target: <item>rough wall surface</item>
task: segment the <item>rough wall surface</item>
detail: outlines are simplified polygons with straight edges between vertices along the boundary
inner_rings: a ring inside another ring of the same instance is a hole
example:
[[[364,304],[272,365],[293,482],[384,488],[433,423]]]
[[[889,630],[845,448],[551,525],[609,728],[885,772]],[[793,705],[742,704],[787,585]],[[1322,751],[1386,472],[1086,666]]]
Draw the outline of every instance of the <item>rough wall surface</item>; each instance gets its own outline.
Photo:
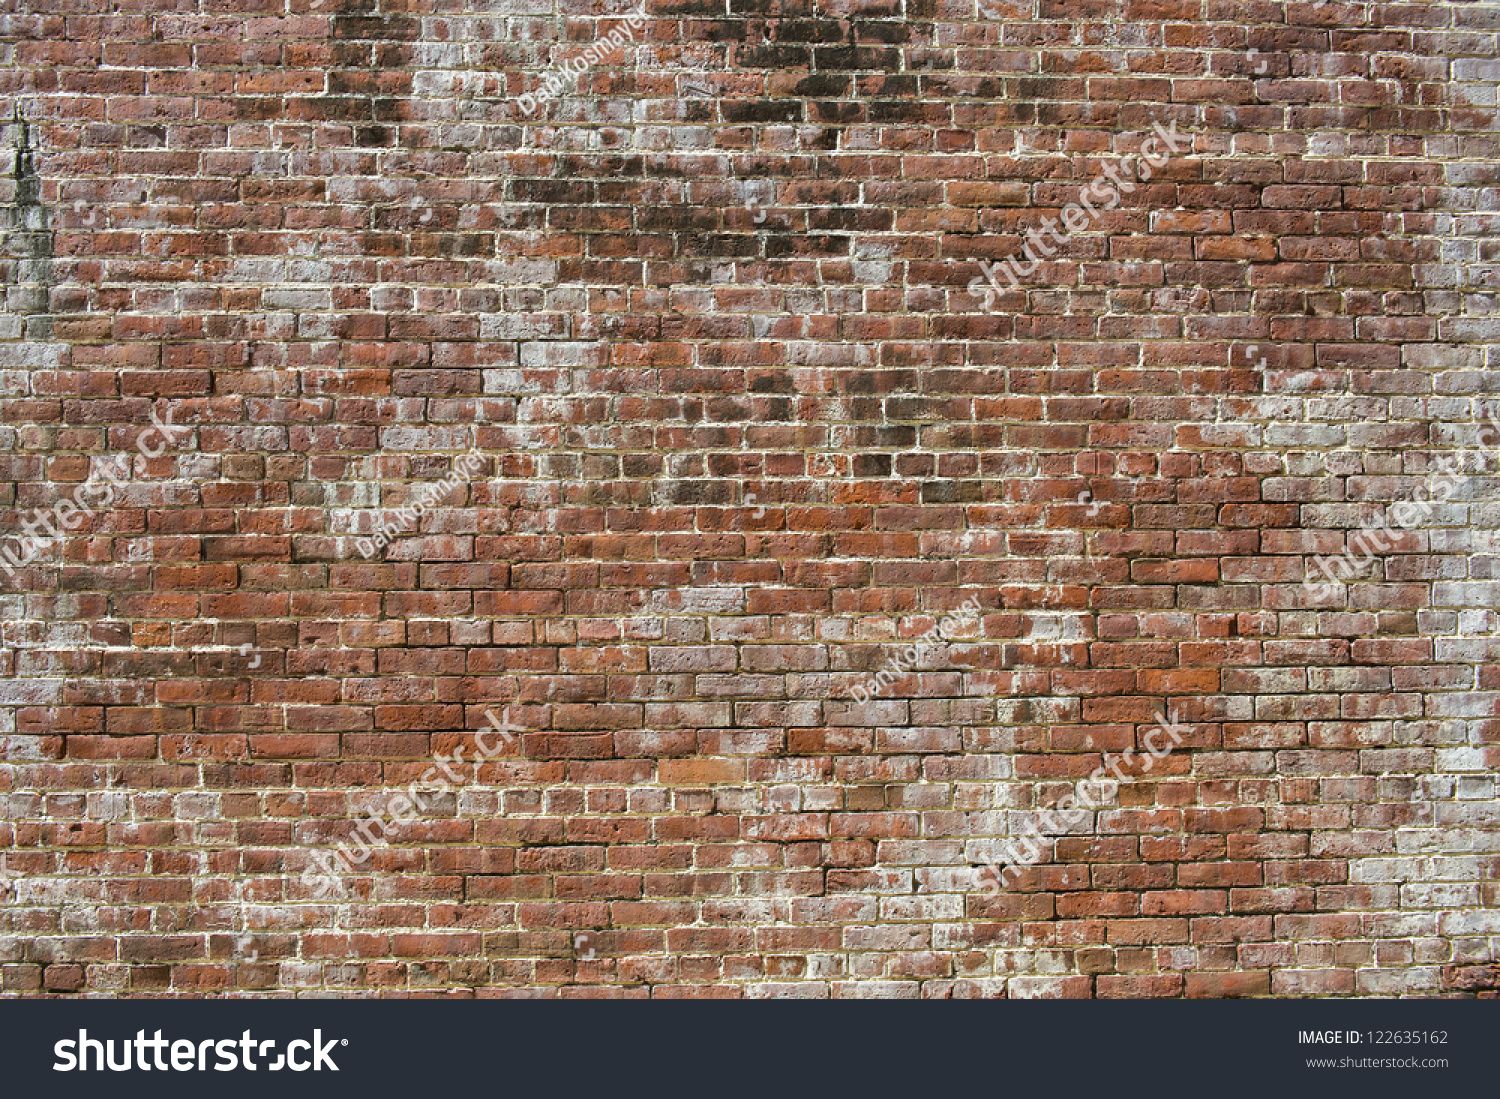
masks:
[[[1138,0],[529,0],[6,0],[1,6],[0,320],[0,611],[0,990],[23,995],[1041,996],[1494,995],[1500,981],[1498,634],[1500,377],[1497,3]],[[1178,144],[1149,175],[1136,155],[1160,125]],[[1039,236],[1103,172],[1089,213]],[[1084,808],[1040,816],[1113,765]]]

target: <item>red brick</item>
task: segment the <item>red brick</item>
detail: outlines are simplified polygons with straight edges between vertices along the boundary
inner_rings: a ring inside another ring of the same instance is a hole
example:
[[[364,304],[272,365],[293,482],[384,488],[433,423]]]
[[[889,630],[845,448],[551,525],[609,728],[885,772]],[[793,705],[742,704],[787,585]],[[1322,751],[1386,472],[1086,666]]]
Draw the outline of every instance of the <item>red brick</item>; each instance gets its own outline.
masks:
[[[1098,0],[987,1],[979,13],[861,11],[854,62],[845,24],[813,12],[759,47],[764,12],[662,23],[642,37],[708,63],[715,95],[689,93],[682,63],[634,45],[528,116],[512,99],[598,28],[545,15],[470,42],[467,23],[345,11],[249,25],[122,16],[86,0],[67,20],[22,21],[6,64],[26,87],[26,125],[7,125],[1,238],[0,360],[13,374],[0,456],[0,549],[118,456],[129,481],[7,582],[0,649],[0,852],[24,903],[0,956],[0,990],[17,995],[533,995],[551,998],[1494,995],[1493,774],[1500,759],[1489,480],[1469,478],[1456,504],[1378,547],[1362,577],[1315,597],[1302,582],[1409,498],[1443,453],[1487,469],[1480,429],[1496,341],[1487,165],[1496,81],[1485,35],[1436,24],[1422,5],[1386,5],[1372,31],[1337,11],[1248,12],[1237,29],[1189,4],[1134,4],[1128,16],[1151,56],[1059,48],[1027,27],[1039,15],[1089,43],[1116,40],[1118,7]],[[967,287],[1171,121],[1184,145],[1112,208],[1099,207],[990,302]],[[1101,764],[1120,769],[1120,787],[994,894],[982,864]],[[373,812],[395,815],[413,782],[430,795],[323,899],[300,876]],[[693,148],[629,150],[619,119],[629,105],[693,127]],[[967,76],[904,74],[936,40]],[[1145,754],[1163,710],[1186,727],[1160,758]],[[186,429],[149,453],[154,414]],[[427,499],[471,447],[483,460]],[[1464,853],[1432,850],[1426,834],[1464,836]],[[383,513],[393,537],[360,552]]]

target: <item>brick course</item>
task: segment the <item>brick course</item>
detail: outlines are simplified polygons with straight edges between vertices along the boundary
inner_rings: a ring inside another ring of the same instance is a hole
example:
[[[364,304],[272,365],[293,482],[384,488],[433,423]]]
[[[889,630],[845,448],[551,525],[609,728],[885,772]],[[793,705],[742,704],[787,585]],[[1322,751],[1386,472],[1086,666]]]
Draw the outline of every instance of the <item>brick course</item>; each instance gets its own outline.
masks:
[[[960,997],[1500,995],[1498,453],[1481,430],[1500,410],[1495,215],[1500,4],[1103,0],[648,0],[634,41],[592,63],[585,53],[637,7],[351,0],[74,4],[35,0],[0,16],[0,283],[0,532],[16,554],[24,525],[119,457],[129,465],[113,496],[0,583],[0,992],[12,994]],[[970,282],[1142,145],[1159,122],[1186,140],[1167,163],[986,303]],[[1457,492],[1328,598],[1308,598],[1309,567],[1423,484],[1447,455],[1465,472]],[[986,890],[981,867],[1095,768],[1128,749],[1140,754],[1111,802],[1056,836],[1007,889]],[[456,777],[327,893],[308,872],[442,756]],[[476,764],[475,732],[509,704],[519,747]],[[1142,740],[1166,711],[1188,726],[1181,745],[1153,762]],[[142,442],[154,416],[191,429],[153,456]],[[484,462],[435,501],[430,490],[472,449]],[[852,696],[895,657],[903,673],[864,704]],[[388,517],[400,533],[368,560],[357,547]],[[553,97],[545,75],[578,57],[583,71]]]

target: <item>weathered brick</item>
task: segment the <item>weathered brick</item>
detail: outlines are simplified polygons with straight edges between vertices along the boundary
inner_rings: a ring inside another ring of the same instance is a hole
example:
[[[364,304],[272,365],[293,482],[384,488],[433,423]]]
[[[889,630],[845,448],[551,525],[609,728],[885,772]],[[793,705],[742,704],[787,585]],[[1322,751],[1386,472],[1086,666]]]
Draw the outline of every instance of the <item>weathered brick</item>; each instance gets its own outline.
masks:
[[[465,994],[489,996],[866,998],[1494,995],[1500,599],[1494,542],[1494,225],[1494,20],[1463,7],[1451,28],[1420,5],[1386,5],[1374,31],[1317,5],[1244,11],[1231,39],[1218,13],[1148,3],[1123,15],[1093,0],[860,12],[858,23],[730,8],[704,21],[653,8],[640,36],[552,95],[545,67],[579,55],[610,19],[392,16],[362,2],[273,21],[109,15],[96,3],[0,22],[0,63],[19,92],[0,112],[0,535],[0,903],[0,988],[6,995]],[[1180,146],[1129,190],[1080,195],[1170,122]],[[301,874],[342,846],[354,860],[323,893]],[[23,527],[41,512],[65,527],[23,564]],[[1028,19],[1129,49],[1062,50]],[[1038,863],[989,882],[1034,826]],[[1419,506],[1449,457],[1464,475]]]

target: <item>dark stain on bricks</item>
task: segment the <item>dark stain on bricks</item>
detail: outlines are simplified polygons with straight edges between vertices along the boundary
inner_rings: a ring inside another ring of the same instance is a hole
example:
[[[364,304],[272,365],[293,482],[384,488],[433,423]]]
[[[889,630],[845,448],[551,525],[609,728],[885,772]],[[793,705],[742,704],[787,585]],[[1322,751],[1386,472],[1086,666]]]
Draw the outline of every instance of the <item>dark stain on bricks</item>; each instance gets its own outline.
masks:
[[[421,35],[421,19],[390,9],[406,6],[405,0],[338,0],[338,8],[330,19],[335,61],[345,67],[329,72],[329,119],[355,123],[355,145],[366,148],[379,148],[391,145],[397,132],[393,125],[410,119],[409,102],[412,89],[412,45]]]
[[[3,239],[0,250],[6,311],[25,317],[25,336],[29,339],[47,339],[52,335],[51,298],[56,279],[54,268],[54,235],[51,212],[41,199],[42,181],[37,169],[34,129],[17,105],[10,125],[12,170],[10,182],[11,194],[3,199],[0,216],[3,221]]]

